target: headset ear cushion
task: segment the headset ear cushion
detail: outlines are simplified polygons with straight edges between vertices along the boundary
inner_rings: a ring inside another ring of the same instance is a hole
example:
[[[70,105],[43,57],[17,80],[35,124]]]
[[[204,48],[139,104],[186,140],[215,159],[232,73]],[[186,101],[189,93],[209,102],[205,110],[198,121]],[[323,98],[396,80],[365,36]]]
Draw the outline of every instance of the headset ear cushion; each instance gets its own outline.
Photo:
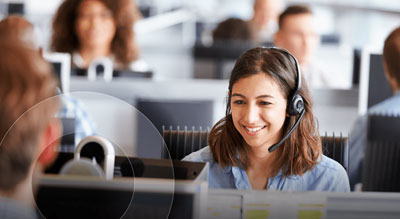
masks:
[[[289,103],[288,102],[287,112],[290,116],[294,116],[298,115],[303,111],[304,107],[304,102],[302,97],[298,94],[296,94],[296,96],[295,94]]]

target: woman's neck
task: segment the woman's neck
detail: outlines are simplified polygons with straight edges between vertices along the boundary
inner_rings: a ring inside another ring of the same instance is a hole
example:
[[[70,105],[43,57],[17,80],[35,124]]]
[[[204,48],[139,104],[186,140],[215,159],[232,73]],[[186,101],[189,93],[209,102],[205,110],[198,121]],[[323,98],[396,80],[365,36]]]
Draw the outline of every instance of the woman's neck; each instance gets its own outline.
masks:
[[[267,164],[272,163],[272,162],[274,159],[274,154],[276,153],[271,153],[268,151],[268,147],[249,147],[248,146],[247,151],[250,167],[265,166],[265,164]]]
[[[247,153],[248,155],[249,165],[246,171],[248,178],[253,189],[265,189],[267,186],[269,177],[271,177],[273,173],[273,163],[275,159],[275,153],[269,153],[268,148],[260,147],[255,148],[253,147],[249,147]]]
[[[88,47],[83,47],[79,49],[79,53],[85,63],[85,67],[88,67],[93,60],[94,59],[97,57],[105,57],[110,55],[111,53],[111,49],[108,47],[92,47],[86,46]]]

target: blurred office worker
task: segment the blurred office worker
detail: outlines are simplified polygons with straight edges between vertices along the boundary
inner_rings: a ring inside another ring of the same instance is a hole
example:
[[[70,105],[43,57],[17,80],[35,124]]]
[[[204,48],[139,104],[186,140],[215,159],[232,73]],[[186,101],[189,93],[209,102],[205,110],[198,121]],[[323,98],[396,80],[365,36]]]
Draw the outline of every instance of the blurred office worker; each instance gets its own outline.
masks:
[[[147,64],[142,60],[139,59],[139,50],[134,38],[134,33],[133,28],[135,21],[141,17],[140,13],[136,6],[132,0],[64,0],[58,9],[53,19],[53,34],[51,38],[51,49],[57,52],[63,52],[72,54],[72,67],[82,68],[86,69],[95,58],[105,57],[111,59],[114,63],[114,69],[127,69],[140,71],[147,68]]]
[[[56,154],[54,147],[58,144],[57,138],[61,136],[61,128],[60,121],[53,116],[59,111],[59,101],[56,96],[56,81],[53,77],[50,66],[40,55],[37,51],[28,47],[22,42],[17,39],[2,35],[0,39],[0,90],[0,187],[0,218],[26,219],[37,218],[33,194],[35,189],[32,185],[35,181],[33,177],[35,171],[42,171],[45,166],[54,160]]]
[[[322,154],[320,138],[314,122],[311,99],[306,83],[301,81],[301,73],[296,59],[285,50],[274,48],[257,47],[249,50],[239,57],[231,74],[227,101],[226,116],[217,123],[210,132],[209,141],[209,146],[187,156],[183,160],[210,162],[209,187],[214,188],[229,188],[246,190],[253,189],[296,191],[334,191],[345,192],[350,190],[347,174],[343,167],[338,163]]]
[[[278,23],[278,18],[283,9],[283,4],[282,0],[255,0],[253,7],[253,17],[249,20],[249,24],[255,34],[255,40],[260,43],[267,42],[265,41],[271,42],[274,34],[277,29]]]
[[[328,73],[320,67],[312,60],[317,48],[318,48],[320,39],[316,29],[316,26],[314,22],[313,14],[310,8],[306,6],[296,5],[288,7],[279,17],[279,28],[274,37],[274,42],[276,46],[287,49],[289,51],[297,58],[301,66],[306,81],[311,88],[332,86],[332,83],[330,82]]]
[[[7,35],[12,38],[17,38],[26,44],[24,45],[30,47],[33,49],[38,49],[39,51],[38,38],[36,34],[35,35],[34,27],[30,22],[23,17],[18,15],[11,15],[7,17],[0,21],[0,34],[3,35]]]
[[[393,91],[393,96],[371,107],[368,111],[368,113],[387,115],[400,115],[400,38],[400,27],[398,27],[388,35],[385,41],[383,51],[383,60],[386,77]],[[353,186],[361,182],[362,176],[362,164],[367,143],[367,115],[359,118],[354,125],[351,134],[350,148],[349,152],[350,156],[349,176],[351,185]]]
[[[93,122],[90,116],[80,102],[75,98],[66,94],[61,97],[61,107],[59,115],[60,118],[73,118],[75,123],[75,145],[77,145],[84,137],[95,134],[96,132]],[[28,20],[21,16],[15,15],[11,15],[0,21],[0,35],[6,35],[9,37],[17,39],[23,42],[27,46],[38,51],[38,53],[41,52],[37,40],[37,36],[34,31],[34,26]],[[56,78],[57,82],[57,87],[61,89],[61,82],[59,78]]]
[[[214,31],[213,32],[213,38],[214,42],[223,41],[239,42],[244,41],[251,41],[254,39],[254,35],[248,23],[248,22],[242,20],[237,18],[229,18],[218,24],[218,25]]]

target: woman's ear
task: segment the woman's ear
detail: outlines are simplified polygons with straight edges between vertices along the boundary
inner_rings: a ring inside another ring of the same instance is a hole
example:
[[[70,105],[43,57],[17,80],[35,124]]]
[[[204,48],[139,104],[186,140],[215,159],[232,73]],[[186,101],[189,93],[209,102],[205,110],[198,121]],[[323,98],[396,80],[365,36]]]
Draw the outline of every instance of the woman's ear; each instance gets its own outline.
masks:
[[[399,89],[399,85],[396,80],[391,73],[391,72],[388,71],[388,68],[386,62],[383,63],[384,66],[384,70],[386,78],[388,81],[392,89],[393,93],[394,93]]]
[[[62,128],[60,119],[56,118],[52,118],[48,123],[44,129],[39,139],[38,151],[40,155],[39,156],[38,161],[41,165],[45,167],[49,165],[56,159],[58,151],[57,148],[59,144],[60,140],[62,136]]]

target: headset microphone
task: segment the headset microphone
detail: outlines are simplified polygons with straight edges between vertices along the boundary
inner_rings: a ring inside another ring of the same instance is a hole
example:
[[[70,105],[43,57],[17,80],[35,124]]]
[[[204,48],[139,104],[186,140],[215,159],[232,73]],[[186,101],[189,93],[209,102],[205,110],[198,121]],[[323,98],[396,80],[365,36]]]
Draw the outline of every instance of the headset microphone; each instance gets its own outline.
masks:
[[[268,150],[270,152],[272,152],[277,149],[280,145],[284,143],[284,142],[292,133],[296,128],[304,115],[305,111],[304,109],[301,113],[299,118],[294,125],[282,139],[277,143],[269,147]]]
[[[300,94],[301,84],[301,73],[299,65],[297,60],[292,54],[285,50],[279,48],[273,47],[269,49],[273,49],[283,53],[292,58],[295,62],[296,69],[297,75],[296,86],[296,90],[288,97],[287,110],[287,114],[290,116],[295,116],[300,115],[299,117],[293,126],[279,142],[269,147],[267,151],[272,152],[275,150],[281,145],[283,144],[286,139],[290,136],[297,127],[302,119],[305,113],[304,105],[304,101]]]

